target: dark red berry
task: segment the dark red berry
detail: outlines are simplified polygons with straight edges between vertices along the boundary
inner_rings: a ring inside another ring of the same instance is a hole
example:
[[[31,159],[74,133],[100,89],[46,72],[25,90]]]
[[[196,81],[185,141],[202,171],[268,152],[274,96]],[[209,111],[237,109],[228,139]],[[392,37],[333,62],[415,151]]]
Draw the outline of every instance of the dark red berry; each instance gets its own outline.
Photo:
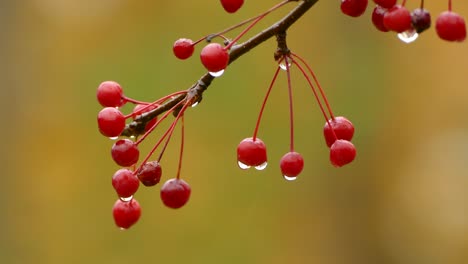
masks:
[[[341,0],[341,9],[343,13],[349,16],[354,17],[358,17],[362,15],[365,11],[367,7],[368,3],[368,0]]]
[[[417,33],[421,33],[431,27],[431,18],[430,14],[426,9],[418,8],[411,12],[411,16],[412,24],[413,28],[415,29]]]
[[[383,21],[385,27],[390,30],[399,33],[409,30],[412,28],[411,21],[411,15],[409,11],[406,7],[399,5],[395,5],[395,6],[388,10],[386,14],[385,13]]]
[[[146,162],[137,172],[137,176],[140,181],[146,186],[153,186],[159,183],[162,173],[162,169],[160,163],[156,161],[149,161],[151,162]]]
[[[227,67],[229,60],[229,55],[227,51],[218,43],[210,43],[202,49],[200,56],[202,63],[206,69],[210,72],[218,72],[225,69]]]
[[[183,38],[176,40],[174,44],[173,45],[173,52],[176,57],[182,60],[184,60],[192,56],[194,49],[193,41],[190,39]]]
[[[374,9],[372,15],[372,21],[374,26],[380,31],[384,32],[388,32],[389,31],[385,26],[383,21],[385,13],[387,12],[387,9],[377,5]]]
[[[112,180],[112,184],[117,193],[119,197],[123,198],[127,198],[133,196],[138,189],[139,185],[139,181],[137,177],[135,176],[133,172],[127,169],[120,169],[113,175]]]
[[[161,189],[160,195],[163,202],[167,207],[175,209],[179,208],[185,205],[188,201],[190,197],[191,192],[191,188],[186,182],[181,179],[174,178],[169,180],[165,182]]]
[[[355,159],[356,154],[356,150],[354,146],[350,141],[339,139],[334,142],[330,149],[330,160],[332,164],[336,167],[340,167],[345,165],[351,162]]]
[[[290,180],[292,178],[294,178],[300,174],[303,169],[304,163],[304,161],[302,155],[296,152],[287,152],[280,160],[280,168],[283,176]]]
[[[436,30],[439,37],[444,40],[451,41],[456,41],[460,42],[465,40],[466,36],[466,27],[464,18],[458,14],[454,12],[450,11],[445,11],[439,15],[436,21]]]
[[[330,122],[326,122],[324,126],[323,131],[327,146],[330,147],[334,143],[336,139],[342,139],[350,141],[354,134],[354,126],[347,118],[340,116],[333,118],[328,121]]]
[[[141,215],[141,208],[138,202],[134,199],[125,202],[120,199],[118,199],[115,203],[113,207],[113,216],[115,223],[119,228],[126,229],[130,228],[134,224],[138,221]]]
[[[239,166],[243,169],[251,168],[249,167],[253,166],[255,167],[259,166],[263,167],[267,161],[267,157],[266,146],[262,140],[258,138],[254,140],[251,138],[246,138],[240,142],[237,148],[237,158]]]
[[[233,13],[240,9],[244,2],[244,0],[221,0],[221,3],[224,9],[229,13]]]
[[[97,121],[99,129],[101,133],[105,136],[110,137],[116,137],[121,134],[125,127],[125,118],[121,112],[117,109],[113,107],[107,107],[103,109],[98,113]]]
[[[395,5],[396,5],[397,0],[374,0],[375,3],[380,6],[384,8],[391,8]]]
[[[139,151],[137,146],[135,142],[131,140],[127,139],[122,139],[115,142],[111,150],[111,154],[113,159],[117,164],[121,166],[126,167],[133,165],[138,161],[139,155]]]
[[[143,113],[145,113],[157,108],[160,105],[152,105],[148,107],[148,105],[142,104],[137,104],[134,108],[132,114],[133,119],[135,119],[135,118]],[[157,121],[157,117],[155,117],[146,124],[144,132],[148,131],[151,127],[155,125]],[[140,110],[145,109],[142,111]]]
[[[97,99],[100,104],[105,107],[119,107],[123,105],[124,104],[123,95],[123,91],[121,87],[117,82],[111,81],[105,81],[100,84],[97,90]]]

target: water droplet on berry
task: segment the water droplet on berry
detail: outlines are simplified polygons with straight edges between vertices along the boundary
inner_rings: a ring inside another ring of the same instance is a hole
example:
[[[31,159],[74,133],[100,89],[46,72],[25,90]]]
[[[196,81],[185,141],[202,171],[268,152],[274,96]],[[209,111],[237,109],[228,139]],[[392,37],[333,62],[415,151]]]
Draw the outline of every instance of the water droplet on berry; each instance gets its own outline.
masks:
[[[194,103],[191,105],[192,108],[197,106],[199,103],[198,101]]]
[[[128,196],[130,197],[120,197],[120,199],[124,202],[128,202],[132,200],[133,198],[133,196]]]
[[[109,137],[110,140],[116,140],[120,137],[117,136],[115,137]]]
[[[124,231],[128,229],[121,227],[120,228],[119,226],[119,230]]]
[[[419,35],[414,29],[410,29],[410,30],[405,31],[397,35],[400,40],[408,44],[413,42],[417,39]]]
[[[245,170],[250,168],[251,166],[245,164],[239,161],[238,160],[238,165],[241,169]]]
[[[297,177],[290,177],[286,175],[283,175],[284,179],[288,181],[293,181],[297,179]]]
[[[219,76],[223,75],[224,71],[224,68],[223,70],[216,72],[210,72],[208,73],[214,77],[221,77]]]
[[[282,60],[280,64],[279,65],[280,68],[285,71],[288,69],[286,68],[290,68],[292,64],[291,65],[291,61],[288,57],[286,60]],[[288,67],[286,67],[286,65],[285,61],[289,62],[288,63]]]
[[[255,169],[260,170],[264,170],[267,166],[267,162],[264,162],[263,164],[256,166],[255,165]]]

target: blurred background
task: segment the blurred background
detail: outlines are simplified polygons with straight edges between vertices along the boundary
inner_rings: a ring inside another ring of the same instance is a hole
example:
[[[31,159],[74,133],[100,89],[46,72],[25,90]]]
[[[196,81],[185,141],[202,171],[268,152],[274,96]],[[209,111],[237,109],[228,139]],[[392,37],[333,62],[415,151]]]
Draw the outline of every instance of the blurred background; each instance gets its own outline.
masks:
[[[241,171],[236,164],[236,146],[244,138],[252,135],[260,105],[276,66],[272,58],[276,42],[270,40],[232,64],[222,77],[215,80],[204,95],[203,103],[186,112],[186,143],[182,177],[193,187],[189,204],[179,210],[164,208],[159,197],[159,186],[148,188],[141,186],[136,196],[142,207],[142,218],[128,231],[120,231],[114,226],[111,210],[116,198],[110,179],[117,168],[110,156],[111,140],[101,136],[97,128],[96,117],[101,108],[95,98],[96,88],[104,80],[115,80],[122,85],[127,96],[149,102],[170,93],[188,88],[205,72],[196,55],[186,61],[178,61],[171,52],[173,42],[180,37],[195,39],[220,30],[269,8],[278,1],[249,1],[235,14],[226,14],[218,1],[40,0],[22,1],[0,1],[0,55],[3,128],[2,165],[0,240],[0,263],[7,263],[238,263],[307,263],[336,264],[363,263],[398,264],[468,263],[468,43],[449,43],[438,39],[433,27],[412,44],[404,44],[392,33],[379,33],[370,22],[372,3],[363,17],[354,19],[341,14],[338,1],[321,1],[287,32],[289,47],[308,61],[320,79],[336,114],[348,117],[356,127],[354,142],[358,151],[357,160],[339,170],[330,164],[322,133],[324,123],[310,89],[297,71],[293,74],[297,151],[303,154],[306,166],[296,182],[287,182],[280,176],[278,161],[288,150],[289,133],[285,75],[281,75],[268,103],[259,135],[267,144],[270,164],[265,171]],[[163,181],[175,177],[180,138],[177,130],[163,160]],[[252,33],[257,32],[285,14],[294,3],[259,23]],[[425,1],[434,18],[446,8],[446,1]],[[468,2],[454,0],[454,10],[468,18]],[[142,154],[147,152],[160,135],[155,135],[142,144]],[[409,0],[407,6],[412,9],[420,4]]]

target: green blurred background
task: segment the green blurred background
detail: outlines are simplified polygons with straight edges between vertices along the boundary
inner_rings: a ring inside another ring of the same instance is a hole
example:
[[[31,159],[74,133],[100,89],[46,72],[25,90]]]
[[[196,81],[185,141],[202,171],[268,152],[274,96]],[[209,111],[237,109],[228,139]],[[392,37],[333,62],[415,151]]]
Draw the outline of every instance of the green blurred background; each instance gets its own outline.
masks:
[[[191,201],[181,210],[169,210],[160,203],[158,187],[140,189],[136,196],[142,207],[142,218],[131,230],[119,231],[113,224],[111,209],[116,197],[111,185],[111,176],[118,168],[110,158],[111,141],[101,136],[96,126],[96,116],[100,108],[95,98],[96,87],[104,80],[118,80],[129,97],[149,101],[190,86],[204,71],[196,56],[187,61],[178,61],[171,53],[172,43],[179,37],[197,38],[217,31],[269,8],[278,1],[246,1],[245,6],[235,15],[225,14],[217,0],[203,1],[55,0],[31,0],[27,1],[2,1],[0,11],[3,130],[2,162],[4,171],[1,184],[0,263],[311,263],[330,264],[369,263],[468,263],[468,43],[448,43],[438,39],[433,27],[410,46],[400,42],[393,33],[378,33],[370,22],[371,7],[362,18],[352,19],[341,14],[338,1],[321,1],[289,31],[289,47],[310,62],[328,95],[336,114],[347,116],[356,126],[355,144],[358,150],[357,160],[348,166],[338,169],[330,165],[322,134],[323,121],[309,88],[297,72],[293,74],[296,114],[296,143],[306,162],[304,170],[297,181],[289,183],[281,178],[277,161],[288,149],[288,117],[284,74],[280,77],[267,106],[259,136],[267,143],[270,165],[265,171],[242,171],[237,167],[235,149],[240,140],[251,135],[262,99],[275,69],[272,57],[276,42],[269,41],[232,64],[224,75],[213,82],[200,105],[186,113],[186,145],[182,176],[192,187]],[[175,176],[179,145],[178,131],[164,158],[164,180]],[[446,8],[446,1],[425,1],[434,18]],[[468,17],[468,3],[454,0],[454,10]],[[255,30],[259,30],[284,14],[293,4],[262,22]],[[143,145],[146,152],[157,139],[157,134]],[[415,8],[419,1],[408,1],[408,7]]]

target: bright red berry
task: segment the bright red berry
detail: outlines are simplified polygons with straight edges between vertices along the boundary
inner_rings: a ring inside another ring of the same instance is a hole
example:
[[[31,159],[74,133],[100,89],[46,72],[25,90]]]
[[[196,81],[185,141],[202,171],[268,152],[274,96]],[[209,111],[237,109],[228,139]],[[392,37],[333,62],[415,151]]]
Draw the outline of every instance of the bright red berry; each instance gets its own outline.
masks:
[[[97,90],[97,99],[100,104],[105,107],[119,107],[123,105],[124,104],[123,95],[123,91],[121,87],[117,82],[111,81],[105,81],[100,84]]]
[[[127,139],[121,139],[117,141],[116,141],[113,146],[111,150],[111,154],[113,159],[117,164],[121,166],[126,167],[133,165],[138,161],[139,155],[139,151],[137,146],[135,142],[131,140]]]
[[[292,180],[301,173],[302,169],[303,171],[304,161],[302,155],[296,152],[287,152],[280,160],[280,168],[283,176],[288,180]]]
[[[343,13],[352,17],[358,17],[362,15],[365,11],[367,7],[368,3],[368,0],[341,0],[341,9]]]
[[[409,30],[412,28],[411,21],[411,15],[409,11],[406,7],[399,5],[395,5],[395,6],[388,10],[386,14],[384,16],[383,22],[385,27],[390,30],[399,33]]]
[[[350,141],[354,134],[354,127],[352,123],[346,117],[339,116],[326,122],[324,126],[323,131],[327,146],[330,147],[334,143],[336,139],[342,139]]]
[[[97,121],[99,129],[101,133],[105,136],[110,137],[116,137],[121,134],[125,127],[125,118],[121,112],[117,109],[113,107],[107,107],[103,109],[98,113]]]
[[[123,229],[127,229],[129,228],[138,221],[141,215],[141,208],[138,202],[134,199],[126,202],[119,199],[115,202],[113,208],[113,216],[115,223],[119,228]]]
[[[210,43],[203,48],[200,55],[201,61],[205,68],[210,72],[218,72],[225,69],[227,67],[229,60],[229,55],[227,51],[218,43]]]
[[[132,112],[132,116],[135,120],[135,118],[143,113],[145,113],[157,108],[160,105],[153,105],[148,107],[147,105],[143,104],[137,104],[134,108]],[[146,124],[145,128],[145,132],[149,130],[151,127],[155,125],[157,121],[157,117],[155,117]],[[142,111],[140,110],[145,109]]]
[[[127,198],[133,196],[138,189],[139,187],[139,181],[137,177],[135,176],[133,172],[127,169],[120,169],[113,175],[112,180],[112,184],[117,193],[119,197],[123,198]]]
[[[384,8],[391,8],[395,5],[396,5],[397,0],[374,0],[375,3],[380,6]]]
[[[372,21],[374,26],[380,31],[384,32],[388,32],[389,31],[385,26],[383,21],[385,13],[387,12],[387,9],[377,5],[374,9],[372,15]]]
[[[451,41],[456,41],[460,42],[465,40],[466,36],[466,27],[464,18],[458,14],[454,12],[450,11],[446,11],[441,13],[436,20],[436,30],[439,37],[444,40]]]
[[[250,166],[259,167],[256,169],[263,169],[266,164],[267,160],[266,146],[262,140],[258,138],[254,140],[251,138],[246,138],[240,142],[237,148],[237,156],[238,164],[240,168],[245,169],[252,167]]]
[[[330,160],[332,164],[336,167],[340,167],[345,165],[351,162],[355,159],[356,154],[356,150],[353,144],[349,141],[341,139],[339,139],[334,142],[330,149]]]
[[[415,29],[417,33],[421,33],[431,27],[431,17],[429,12],[425,9],[421,8],[417,8],[411,12],[411,16],[412,24],[413,28]]]
[[[185,205],[188,201],[190,197],[191,192],[191,188],[186,182],[181,179],[174,178],[165,182],[161,189],[160,195],[163,202],[167,207],[175,209],[179,208]]]
[[[244,0],[221,0],[221,3],[224,9],[229,13],[233,13],[240,9],[244,2]]]
[[[160,163],[156,161],[149,161],[151,162],[146,162],[137,172],[137,176],[140,181],[146,186],[153,186],[159,183],[162,173],[162,169]]]
[[[176,40],[174,44],[173,45],[173,52],[176,57],[182,60],[184,60],[192,56],[194,49],[193,41],[190,39],[183,38]]]

